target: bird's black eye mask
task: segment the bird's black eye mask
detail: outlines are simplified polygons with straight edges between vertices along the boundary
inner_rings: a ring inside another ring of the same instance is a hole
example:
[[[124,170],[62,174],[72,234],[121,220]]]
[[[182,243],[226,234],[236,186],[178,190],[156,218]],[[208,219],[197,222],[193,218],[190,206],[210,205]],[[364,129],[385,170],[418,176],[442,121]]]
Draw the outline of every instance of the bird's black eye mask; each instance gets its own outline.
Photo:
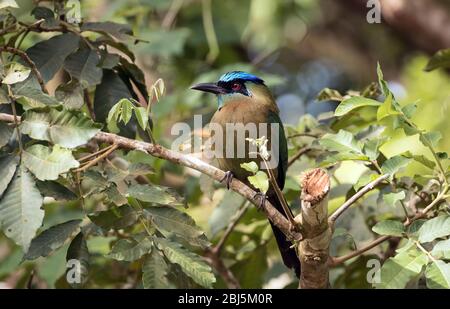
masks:
[[[248,90],[245,85],[245,81],[241,79],[237,79],[230,81],[226,82],[222,81],[219,81],[217,85],[222,88],[229,94],[235,93],[239,93],[244,95],[246,96],[250,96],[250,92]]]

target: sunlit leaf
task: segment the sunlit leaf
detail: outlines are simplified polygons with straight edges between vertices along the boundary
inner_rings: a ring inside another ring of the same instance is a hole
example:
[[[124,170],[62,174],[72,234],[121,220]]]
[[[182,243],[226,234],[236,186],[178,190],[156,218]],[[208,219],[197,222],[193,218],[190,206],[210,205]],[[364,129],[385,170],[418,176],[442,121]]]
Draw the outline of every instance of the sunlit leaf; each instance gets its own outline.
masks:
[[[379,106],[383,103],[371,99],[359,96],[356,96],[343,100],[336,109],[335,112],[335,116],[342,116],[358,108],[368,106]]]
[[[402,236],[405,231],[405,227],[404,226],[401,222],[392,220],[386,220],[378,222],[375,226],[371,227],[373,231],[378,234],[381,235]]]
[[[426,270],[425,274],[427,287],[433,289],[450,289],[450,264],[439,260],[436,260],[429,264]]]
[[[247,177],[250,183],[257,189],[258,189],[264,194],[266,193],[269,187],[269,181],[268,177],[266,173],[262,171],[258,171],[255,175],[249,176]]]
[[[414,248],[409,250],[399,253],[394,257],[387,260],[383,265],[380,271],[380,276],[381,282],[375,284],[376,288],[393,289],[404,289],[408,282],[420,274],[424,265],[426,265],[428,261],[426,254]]]
[[[448,240],[443,240],[436,243],[433,248],[431,252],[431,253],[434,257],[439,258],[450,259],[450,239],[446,239]]]
[[[243,163],[239,166],[245,170],[254,174],[256,174],[258,172],[259,168],[256,162],[252,161],[247,163]]]
[[[51,149],[45,145],[35,144],[25,149],[22,154],[22,159],[25,166],[40,180],[54,180],[58,179],[59,175],[79,166],[79,162],[75,160],[70,150],[62,148],[58,145],[56,145]]]
[[[392,175],[396,174],[399,170],[407,166],[411,161],[412,160],[408,158],[400,155],[397,155],[387,160],[382,164],[381,169],[384,174],[388,174]]]
[[[11,85],[16,83],[21,82],[27,79],[31,72],[31,69],[28,68],[18,63],[12,63],[9,67],[6,73],[6,76],[3,78],[2,83]]]
[[[78,111],[50,108],[35,110],[30,110],[25,113],[22,120],[21,127],[22,132],[35,139],[49,141],[67,148],[74,148],[83,144],[90,140],[101,129],[101,125],[94,122],[82,113]]]
[[[419,242],[430,242],[438,238],[450,235],[450,216],[446,215],[443,215],[436,217],[429,220],[423,224],[419,231]]]

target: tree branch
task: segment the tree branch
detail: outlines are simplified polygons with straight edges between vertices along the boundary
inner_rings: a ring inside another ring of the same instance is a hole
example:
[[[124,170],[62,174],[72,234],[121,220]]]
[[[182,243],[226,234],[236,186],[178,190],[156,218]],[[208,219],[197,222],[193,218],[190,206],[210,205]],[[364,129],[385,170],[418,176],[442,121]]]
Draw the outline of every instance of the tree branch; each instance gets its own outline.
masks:
[[[388,174],[379,177],[365,186],[359,191],[349,199],[332,214],[329,218],[329,224],[333,226],[335,222],[338,218],[343,213],[353,204],[368,192],[372,190],[380,183],[385,180],[389,178]]]
[[[2,46],[1,48],[0,46],[0,52],[4,52],[3,51],[17,55],[22,58],[25,62],[27,62],[37,79],[40,85],[43,92],[47,94],[48,94],[48,90],[47,90],[43,79],[41,74],[38,70],[35,63],[34,62],[26,53],[18,49],[11,47],[6,46]]]
[[[100,131],[92,138],[101,143],[116,144],[119,148],[131,150],[139,150],[147,153],[155,157],[169,161],[175,164],[194,169],[218,181],[224,178],[225,172],[195,157],[187,155],[167,149],[160,145],[148,143],[124,137],[114,134]],[[263,205],[262,209],[270,221],[276,226],[291,240],[296,241],[300,241],[302,237],[301,233],[290,230],[290,224],[286,217],[279,212],[268,200]],[[248,200],[257,207],[261,204],[257,192],[235,178],[233,178],[230,184],[230,188]],[[0,113],[0,121],[14,122],[14,117],[8,114]],[[17,117],[19,121],[21,117]]]
[[[329,267],[328,263],[329,251],[329,247],[332,235],[332,231],[328,224],[328,195],[330,188],[330,180],[325,170],[321,169],[315,169],[306,173],[302,179],[301,206],[302,211],[295,219],[301,223],[303,230],[304,238],[298,245],[298,253],[300,258],[301,268],[301,275],[299,284],[299,288],[325,288],[329,287]]]

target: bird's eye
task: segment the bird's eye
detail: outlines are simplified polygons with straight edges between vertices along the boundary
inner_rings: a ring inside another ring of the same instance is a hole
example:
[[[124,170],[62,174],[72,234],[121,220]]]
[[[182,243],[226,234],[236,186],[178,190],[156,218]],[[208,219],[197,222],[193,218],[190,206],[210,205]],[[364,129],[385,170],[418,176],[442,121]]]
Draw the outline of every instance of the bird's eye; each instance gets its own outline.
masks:
[[[233,83],[231,89],[234,91],[239,91],[241,88],[241,84],[237,83]]]

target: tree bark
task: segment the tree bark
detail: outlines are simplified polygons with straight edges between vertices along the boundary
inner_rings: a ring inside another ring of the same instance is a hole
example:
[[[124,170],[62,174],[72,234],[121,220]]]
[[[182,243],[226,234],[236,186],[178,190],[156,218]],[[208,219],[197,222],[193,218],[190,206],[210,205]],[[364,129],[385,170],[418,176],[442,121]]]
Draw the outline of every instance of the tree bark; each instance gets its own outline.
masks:
[[[330,179],[326,172],[322,169],[315,169],[306,173],[303,177],[302,181],[301,204],[301,214],[296,217],[296,221],[301,223],[302,226],[303,240],[299,243],[298,248],[301,266],[301,275],[299,284],[299,288],[323,289],[329,287],[329,268],[328,264],[329,250],[329,246],[331,241],[332,231],[328,223],[328,195],[330,188]]]

